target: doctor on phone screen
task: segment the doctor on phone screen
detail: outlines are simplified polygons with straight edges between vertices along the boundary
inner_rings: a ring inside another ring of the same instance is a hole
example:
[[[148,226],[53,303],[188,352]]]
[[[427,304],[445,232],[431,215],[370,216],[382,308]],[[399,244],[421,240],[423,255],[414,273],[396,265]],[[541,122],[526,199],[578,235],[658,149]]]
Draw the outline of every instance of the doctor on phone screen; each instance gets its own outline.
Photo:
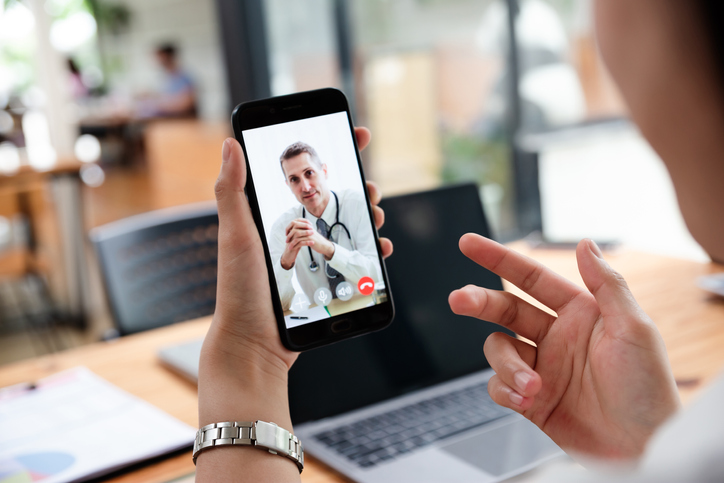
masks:
[[[282,305],[285,310],[290,308],[295,291],[291,281],[295,270],[301,288],[310,301],[314,300],[315,291],[320,288],[329,289],[333,298],[337,298],[337,287],[344,281],[356,287],[361,277],[369,277],[378,282],[381,277],[377,252],[364,194],[354,190],[333,191],[327,186],[328,168],[320,159],[313,147],[303,142],[296,142],[286,148],[280,157],[281,168],[288,186],[300,204],[284,212],[271,227],[270,250]]]

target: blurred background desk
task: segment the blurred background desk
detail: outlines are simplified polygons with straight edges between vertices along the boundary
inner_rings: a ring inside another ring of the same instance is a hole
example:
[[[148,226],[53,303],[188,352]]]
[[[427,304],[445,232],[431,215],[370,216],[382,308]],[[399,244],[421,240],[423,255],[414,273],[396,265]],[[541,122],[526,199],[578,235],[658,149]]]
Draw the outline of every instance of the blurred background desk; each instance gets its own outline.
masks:
[[[82,327],[85,313],[84,298],[88,286],[85,254],[83,249],[85,236],[80,174],[85,164],[74,158],[62,158],[46,169],[36,169],[26,164],[20,165],[14,173],[0,176],[0,216],[5,224],[0,251],[0,276],[3,288],[1,296],[0,322],[9,327],[17,324],[29,326],[35,331],[45,331],[59,321]],[[52,335],[47,334],[41,339],[52,347],[60,344]]]
[[[683,401],[687,403],[719,373],[724,365],[724,300],[710,295],[695,286],[696,277],[724,271],[724,266],[675,259],[631,251],[606,256],[611,264],[626,277],[634,296],[659,327],[665,340]],[[65,352],[0,367],[0,386],[35,380],[66,368],[83,365],[125,390],[142,398],[192,426],[197,426],[197,392],[195,386],[162,367],[156,359],[156,351],[163,346],[200,337],[208,330],[211,318],[203,318],[103,343],[99,343]],[[162,483],[194,471],[189,451],[117,477],[112,482]],[[510,246],[544,263],[559,273],[579,283],[574,252],[570,250],[532,250],[520,242]],[[346,478],[309,457],[302,477],[305,482],[348,482]]]

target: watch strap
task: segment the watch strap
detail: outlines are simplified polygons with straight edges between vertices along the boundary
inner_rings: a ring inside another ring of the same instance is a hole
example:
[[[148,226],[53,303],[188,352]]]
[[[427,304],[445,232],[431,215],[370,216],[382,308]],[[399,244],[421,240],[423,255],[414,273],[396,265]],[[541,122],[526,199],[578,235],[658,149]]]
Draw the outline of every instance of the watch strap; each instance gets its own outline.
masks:
[[[197,431],[193,451],[193,460],[195,465],[199,454],[203,451],[214,447],[234,445],[239,446],[255,446],[268,451],[273,454],[277,454],[287,457],[296,463],[301,474],[304,465],[303,448],[298,438],[288,431],[272,423],[258,420],[253,422],[249,421],[212,423],[201,428]]]

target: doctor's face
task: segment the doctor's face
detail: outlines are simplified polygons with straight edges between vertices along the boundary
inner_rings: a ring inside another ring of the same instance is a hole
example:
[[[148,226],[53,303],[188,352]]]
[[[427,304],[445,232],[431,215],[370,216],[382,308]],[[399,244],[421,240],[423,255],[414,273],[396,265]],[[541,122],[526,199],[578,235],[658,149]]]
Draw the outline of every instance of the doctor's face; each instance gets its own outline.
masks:
[[[330,192],[327,186],[327,164],[317,165],[309,153],[304,152],[296,156],[283,161],[282,165],[286,178],[286,182],[289,187],[296,198],[306,209],[310,213],[316,217],[320,217],[326,207],[330,197]]]

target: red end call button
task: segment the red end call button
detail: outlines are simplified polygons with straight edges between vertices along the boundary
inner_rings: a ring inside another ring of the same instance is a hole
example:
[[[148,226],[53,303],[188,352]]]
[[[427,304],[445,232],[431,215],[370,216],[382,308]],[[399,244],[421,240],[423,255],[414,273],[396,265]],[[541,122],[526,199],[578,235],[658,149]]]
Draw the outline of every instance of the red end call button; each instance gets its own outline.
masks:
[[[359,281],[357,286],[359,291],[362,295],[370,295],[374,290],[374,282],[372,278],[368,277],[362,277]]]

